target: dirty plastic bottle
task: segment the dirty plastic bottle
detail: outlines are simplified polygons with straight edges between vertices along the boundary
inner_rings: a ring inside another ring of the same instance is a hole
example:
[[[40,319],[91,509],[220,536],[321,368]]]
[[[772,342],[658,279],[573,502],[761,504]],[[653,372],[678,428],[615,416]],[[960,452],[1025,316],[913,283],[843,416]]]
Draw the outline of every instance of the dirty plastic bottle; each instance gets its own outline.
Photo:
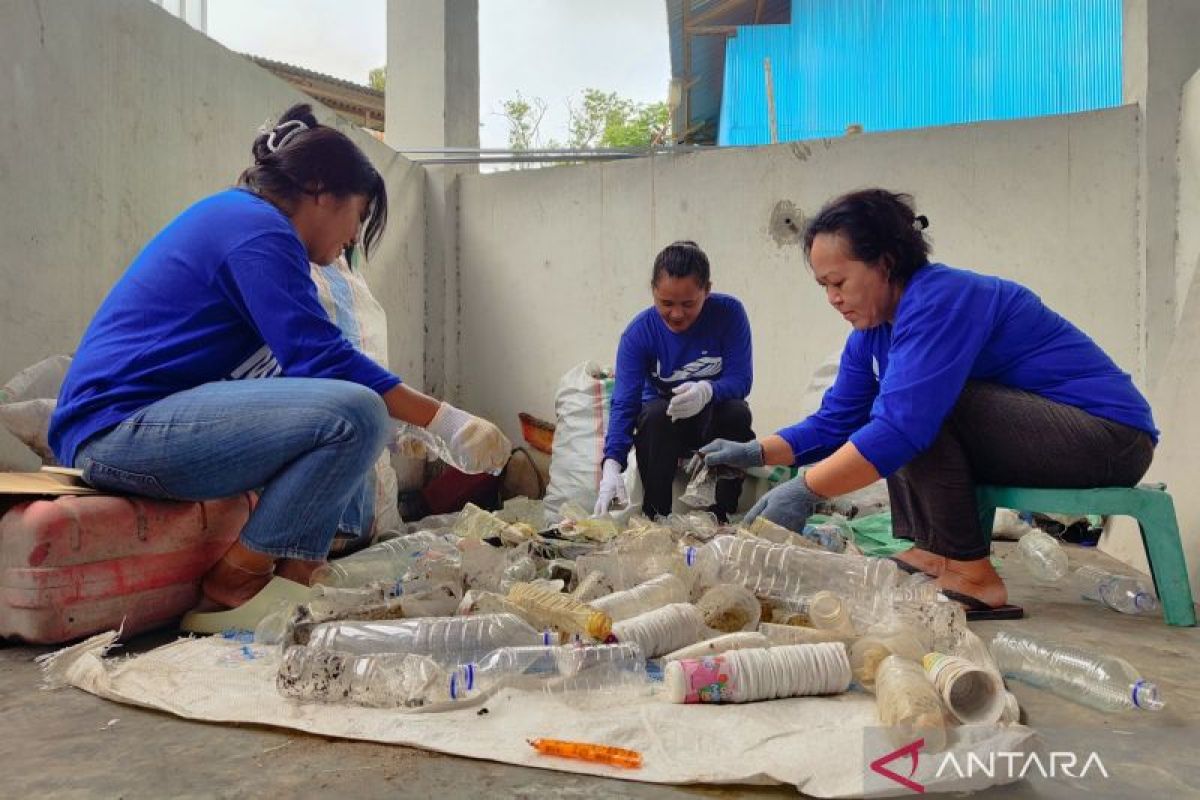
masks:
[[[708,589],[695,605],[702,612],[706,625],[715,631],[726,633],[755,630],[761,619],[761,604],[752,592],[739,584],[719,584]]]
[[[304,646],[292,646],[285,652],[276,677],[277,692],[284,697],[327,702],[341,702],[381,708],[416,708],[451,699],[445,688],[446,670],[428,657],[414,654],[357,655],[312,649]]]
[[[1134,708],[1150,711],[1160,711],[1164,705],[1156,685],[1142,678],[1137,669],[1124,659],[1079,648],[1038,640],[1026,635],[999,633],[992,641],[990,648],[999,668],[1004,675],[1048,690],[1062,697],[1108,712],[1116,712]]]
[[[535,686],[548,693],[575,691],[598,693],[624,688],[645,681],[645,659],[636,643],[571,646],[534,646],[498,648],[476,661],[461,664],[449,675],[448,692],[451,699],[465,699],[503,685]]]
[[[412,653],[430,656],[439,662],[455,664],[470,660],[499,647],[522,645],[555,644],[558,637],[549,632],[539,631],[514,614],[499,613],[457,617],[438,617],[366,622],[344,621],[323,623],[314,627],[310,634],[308,644],[310,649],[365,655],[383,653]]]
[[[920,663],[894,655],[889,655],[880,663],[875,676],[875,689],[878,714],[882,725],[888,728],[888,735],[894,745],[900,746],[922,737],[925,741],[925,749],[930,752],[940,752],[946,747],[945,714],[941,698]]]
[[[615,621],[627,619],[668,604],[688,601],[688,589],[675,575],[664,573],[634,587],[588,601],[593,608],[606,613]]]
[[[890,608],[898,571],[894,562],[884,559],[832,553],[793,545],[775,544],[763,540],[730,536],[719,536],[700,548],[688,548],[685,552],[686,562],[697,571],[697,580],[702,585],[711,585],[718,582],[739,583],[761,597],[784,600],[794,600],[824,590],[832,591],[851,604],[853,610],[868,623],[884,619]]]
[[[1056,539],[1043,531],[1035,529],[1023,535],[1019,541],[1018,548],[1023,561],[1035,580],[1046,583],[1053,583],[1062,579],[1068,571],[1068,556]]]
[[[611,631],[612,621],[609,615],[567,594],[552,591],[530,583],[517,583],[510,589],[507,599],[522,610],[522,615],[540,626],[554,628],[567,634],[585,635],[602,642]]]
[[[813,627],[823,630],[842,632],[853,634],[855,631],[848,606],[836,593],[825,590],[816,593],[811,597],[808,608],[809,616]]]
[[[394,582],[400,579],[415,562],[429,552],[433,551],[449,559],[457,558],[457,554],[451,545],[435,534],[419,533],[385,541],[343,558],[332,561],[317,568],[312,575],[312,583],[338,588],[357,588],[380,582]]]
[[[1102,603],[1108,607],[1122,613],[1135,615],[1156,613],[1159,609],[1159,604],[1149,583],[1136,577],[1120,575],[1092,566],[1081,566],[1073,574],[1082,596],[1086,599]]]
[[[664,694],[667,701],[674,703],[737,703],[798,696],[835,694],[845,692],[851,683],[851,670],[844,645],[840,643],[789,645],[760,649],[729,650],[723,653],[701,658],[670,661],[664,667]]]

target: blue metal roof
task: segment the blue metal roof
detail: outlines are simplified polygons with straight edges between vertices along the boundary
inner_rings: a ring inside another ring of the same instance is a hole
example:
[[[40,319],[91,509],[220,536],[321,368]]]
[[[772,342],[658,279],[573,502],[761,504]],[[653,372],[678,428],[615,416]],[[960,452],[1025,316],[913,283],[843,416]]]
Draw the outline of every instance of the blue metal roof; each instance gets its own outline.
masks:
[[[725,145],[763,144],[770,141],[763,60],[770,57],[779,141],[843,135],[848,125],[860,124],[865,132],[1067,113],[1121,104],[1122,0],[795,0],[789,25],[742,27],[727,43],[718,143]]]

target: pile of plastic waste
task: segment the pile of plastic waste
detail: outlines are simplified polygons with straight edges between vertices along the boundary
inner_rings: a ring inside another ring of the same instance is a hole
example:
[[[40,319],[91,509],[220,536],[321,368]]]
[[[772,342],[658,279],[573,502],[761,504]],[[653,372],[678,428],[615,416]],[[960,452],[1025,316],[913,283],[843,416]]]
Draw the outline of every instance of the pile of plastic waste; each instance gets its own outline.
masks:
[[[1020,712],[1003,676],[1019,679],[1106,710],[1161,708],[1156,689],[1125,662],[1019,636],[999,635],[989,648],[967,626],[962,607],[942,597],[929,576],[904,574],[889,560],[858,555],[849,528],[838,519],[796,534],[760,518],[750,527],[720,525],[711,513],[697,511],[658,519],[599,517],[568,505],[555,525],[545,526],[541,502],[516,497],[494,514],[469,504],[462,512],[411,523],[407,532],[321,568],[308,603],[279,609],[254,632],[258,643],[283,649],[276,685],[282,695],[302,701],[344,702],[377,707],[432,710],[487,698],[502,688],[633,702],[734,703],[854,691],[874,694],[880,720],[901,744],[923,734],[929,750],[941,749],[954,724],[1015,723]],[[1133,589],[1088,574],[1105,603]]]

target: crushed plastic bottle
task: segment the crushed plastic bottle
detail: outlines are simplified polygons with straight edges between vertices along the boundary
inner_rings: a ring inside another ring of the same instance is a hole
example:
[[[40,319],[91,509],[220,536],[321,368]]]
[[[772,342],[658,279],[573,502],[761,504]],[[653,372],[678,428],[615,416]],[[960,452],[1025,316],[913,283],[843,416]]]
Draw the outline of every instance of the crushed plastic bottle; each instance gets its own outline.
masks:
[[[1026,635],[999,633],[992,641],[990,650],[999,668],[1004,675],[1050,691],[1062,697],[1107,712],[1117,712],[1135,708],[1150,711],[1158,711],[1164,708],[1157,685],[1143,679],[1137,669],[1124,659],[1087,650],[1082,648],[1038,640]]]
[[[853,540],[853,533],[848,523],[841,516],[833,516],[826,522],[806,524],[802,533],[803,537],[816,543],[826,550],[836,553],[842,553],[846,551],[847,543]]]
[[[549,632],[537,630],[518,616],[500,613],[458,617],[423,618],[373,622],[347,621],[324,623],[314,626],[308,638],[309,649],[341,652],[356,655],[388,653],[427,655],[441,663],[456,664],[471,660],[491,650],[505,646],[555,644],[558,638]]]
[[[708,589],[695,605],[702,613],[706,624],[715,631],[726,633],[756,630],[761,618],[761,605],[752,592],[740,585],[732,584],[719,584]]]
[[[635,643],[553,647],[507,647],[492,651],[477,661],[463,664],[449,675],[448,693],[451,699],[466,699],[506,685],[521,688],[538,688],[548,693],[579,691],[595,694],[626,688],[646,681],[645,660]]]
[[[1068,556],[1056,539],[1043,531],[1035,529],[1022,536],[1018,544],[1018,550],[1025,565],[1035,580],[1045,583],[1054,583],[1062,579],[1068,571]]]
[[[1086,599],[1101,603],[1111,609],[1127,614],[1135,615],[1157,613],[1159,609],[1158,601],[1149,582],[1136,577],[1120,575],[1092,566],[1080,566],[1074,573],[1074,580],[1082,596]]]
[[[876,678],[879,667],[888,656],[895,655],[916,663],[930,650],[931,644],[928,632],[917,626],[901,622],[892,622],[874,626],[850,646],[850,660],[855,678],[862,687],[871,693],[875,690]]]
[[[453,546],[434,533],[422,532],[385,541],[340,559],[324,564],[313,572],[312,583],[339,588],[355,588],[368,586],[375,583],[393,583],[401,578],[416,561],[427,556],[457,561],[458,555]]]
[[[669,703],[736,703],[798,696],[835,694],[847,691],[851,680],[851,672],[845,648],[841,643],[823,643],[755,649],[730,650],[723,653],[698,659],[668,661],[664,669],[664,693]]]
[[[338,702],[381,708],[419,708],[451,700],[446,687],[446,670],[428,657],[412,654],[357,655],[312,649],[303,645],[287,648],[280,665],[276,679],[277,692],[284,697],[313,701]]]

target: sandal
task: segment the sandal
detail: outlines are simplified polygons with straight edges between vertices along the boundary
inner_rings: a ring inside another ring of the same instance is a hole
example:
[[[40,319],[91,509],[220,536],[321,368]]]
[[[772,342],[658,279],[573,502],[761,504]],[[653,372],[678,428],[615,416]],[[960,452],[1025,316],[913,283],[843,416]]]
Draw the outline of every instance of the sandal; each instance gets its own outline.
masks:
[[[966,617],[968,621],[984,620],[1012,620],[1024,618],[1024,610],[1019,606],[1008,604],[997,606],[991,606],[979,599],[950,589],[943,588],[938,590],[948,599],[963,605],[966,611]]]
[[[181,631],[208,634],[220,633],[227,630],[244,630],[253,631],[262,619],[277,610],[283,604],[293,604],[298,605],[307,601],[311,595],[310,587],[276,576],[262,589],[245,603],[235,608],[214,612],[205,612],[198,609],[188,613],[180,623]]]

